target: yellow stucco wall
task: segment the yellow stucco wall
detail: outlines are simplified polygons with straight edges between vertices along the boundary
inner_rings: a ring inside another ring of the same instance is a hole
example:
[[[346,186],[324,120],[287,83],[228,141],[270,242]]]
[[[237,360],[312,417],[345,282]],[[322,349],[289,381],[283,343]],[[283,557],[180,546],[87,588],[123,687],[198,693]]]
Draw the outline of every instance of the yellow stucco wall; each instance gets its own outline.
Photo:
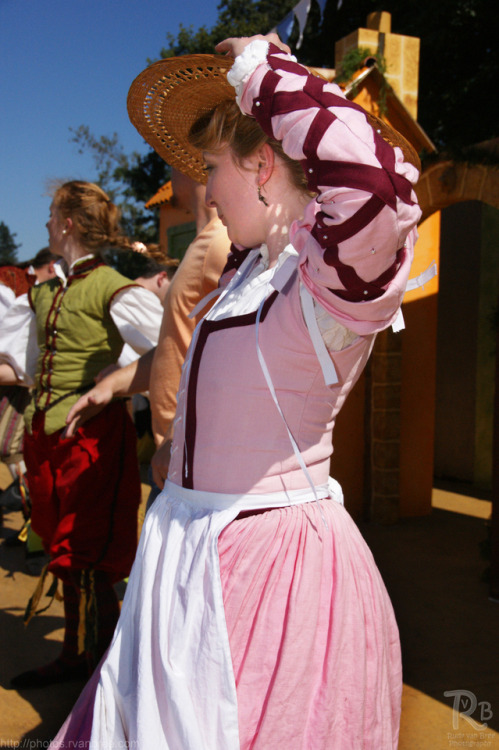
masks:
[[[385,60],[387,68],[385,78],[414,119],[417,119],[417,111],[419,76],[419,64],[420,42],[419,38],[389,33],[384,33],[374,29],[360,28],[336,43],[335,48],[335,66],[337,70],[341,67],[341,60],[348,51],[353,48],[368,48],[373,55],[379,52]]]
[[[430,514],[433,481],[435,405],[438,275],[423,287],[407,293],[402,308],[406,325],[405,330],[401,332],[402,344],[400,479],[400,515],[404,517]],[[422,272],[434,261],[439,265],[440,231],[440,213],[435,213],[419,226],[419,236],[415,249],[415,257],[411,272],[411,278]]]

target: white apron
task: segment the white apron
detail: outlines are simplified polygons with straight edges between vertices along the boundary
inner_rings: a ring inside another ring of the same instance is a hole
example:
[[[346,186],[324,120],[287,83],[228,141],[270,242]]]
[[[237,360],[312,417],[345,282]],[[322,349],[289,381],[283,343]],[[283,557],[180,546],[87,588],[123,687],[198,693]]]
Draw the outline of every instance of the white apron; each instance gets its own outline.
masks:
[[[182,488],[168,481],[146,516],[136,559],[130,577],[117,630],[102,668],[95,698],[92,732],[89,745],[94,750],[131,747],[144,749],[153,747],[159,750],[239,750],[237,697],[223,603],[217,542],[220,533],[241,511],[301,504],[328,497],[342,502],[341,487],[331,479],[329,485],[310,489],[264,495],[236,495],[209,493]]]

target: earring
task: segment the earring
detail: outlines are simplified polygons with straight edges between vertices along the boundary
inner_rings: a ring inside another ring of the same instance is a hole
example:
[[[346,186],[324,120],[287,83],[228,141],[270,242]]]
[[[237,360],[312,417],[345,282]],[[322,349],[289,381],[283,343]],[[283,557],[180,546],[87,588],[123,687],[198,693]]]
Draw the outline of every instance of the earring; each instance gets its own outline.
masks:
[[[62,232],[63,235],[66,235],[67,234],[67,230],[65,229],[63,229]]]
[[[263,195],[261,193],[261,185],[258,185],[258,200],[263,203],[267,208],[269,205],[267,201]]]

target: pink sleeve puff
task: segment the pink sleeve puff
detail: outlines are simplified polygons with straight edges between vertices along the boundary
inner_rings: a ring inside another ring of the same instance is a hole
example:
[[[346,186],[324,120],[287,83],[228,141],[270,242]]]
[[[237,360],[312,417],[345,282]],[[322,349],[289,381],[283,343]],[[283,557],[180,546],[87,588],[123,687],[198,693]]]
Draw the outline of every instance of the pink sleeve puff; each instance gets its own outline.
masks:
[[[300,257],[299,265],[302,281],[318,302],[339,322],[361,335],[382,330],[394,322],[404,294],[417,237],[416,226],[421,214],[413,187],[419,176],[417,168],[405,160],[400,148],[390,146],[370,124],[363,109],[345,98],[339,87],[317,77],[273,45],[269,45],[266,61],[258,65],[246,80],[240,101],[242,112],[255,117],[267,135],[282,142],[285,153],[302,163],[309,189],[318,195],[309,205],[302,219],[291,226],[290,238]]]

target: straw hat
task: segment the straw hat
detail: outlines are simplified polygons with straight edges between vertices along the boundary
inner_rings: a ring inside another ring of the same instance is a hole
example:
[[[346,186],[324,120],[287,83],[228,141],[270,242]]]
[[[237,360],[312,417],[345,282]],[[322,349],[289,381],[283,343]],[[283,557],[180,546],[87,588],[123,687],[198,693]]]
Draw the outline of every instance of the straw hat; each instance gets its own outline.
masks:
[[[170,165],[199,182],[206,183],[207,177],[200,151],[190,145],[188,137],[191,127],[200,116],[209,112],[221,102],[230,99],[235,99],[235,89],[227,82],[227,73],[234,61],[230,58],[218,55],[200,54],[162,59],[151,65],[138,75],[130,87],[127,104],[130,120],[149,145]],[[420,163],[416,152],[403,136],[380,119],[366,112],[370,124],[391,146],[400,146],[406,159],[420,169]]]
[[[210,111],[222,101],[235,98],[235,90],[228,82],[226,76],[233,63],[231,58],[218,55],[201,54],[162,59],[146,68],[133,82],[128,95],[127,106],[130,120],[149,145],[170,165],[199,182],[205,183],[207,178],[200,152],[189,144],[188,137],[192,125],[202,115]]]

